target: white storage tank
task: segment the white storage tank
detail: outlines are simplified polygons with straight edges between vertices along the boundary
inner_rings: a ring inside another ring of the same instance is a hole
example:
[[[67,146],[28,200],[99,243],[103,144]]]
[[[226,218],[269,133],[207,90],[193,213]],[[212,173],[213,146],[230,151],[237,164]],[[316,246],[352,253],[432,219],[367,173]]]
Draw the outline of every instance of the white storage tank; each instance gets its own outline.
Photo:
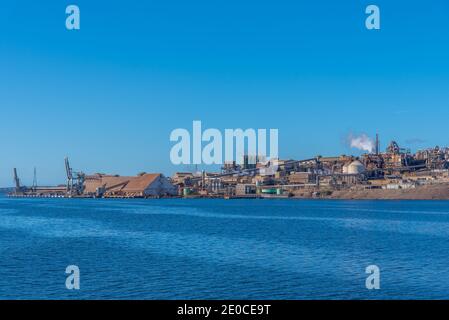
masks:
[[[360,174],[364,172],[365,172],[365,168],[363,164],[360,161],[356,160],[349,164],[349,165],[347,168],[347,173],[350,174]]]

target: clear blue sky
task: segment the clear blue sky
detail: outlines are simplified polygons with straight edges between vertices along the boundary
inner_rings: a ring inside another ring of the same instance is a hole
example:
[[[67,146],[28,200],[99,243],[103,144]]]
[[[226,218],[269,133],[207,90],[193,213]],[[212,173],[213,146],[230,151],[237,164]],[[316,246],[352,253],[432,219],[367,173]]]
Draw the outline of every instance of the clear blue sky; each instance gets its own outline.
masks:
[[[86,1],[3,1],[0,7],[0,186],[12,185],[12,167],[18,167],[23,183],[31,183],[33,167],[37,166],[39,182],[45,184],[64,182],[63,157],[69,155],[75,169],[91,172],[134,174],[141,171],[170,173],[187,168],[173,166],[169,159],[169,133],[176,128],[190,128],[193,120],[201,120],[204,127],[227,128],[279,128],[279,150],[281,158],[303,158],[318,155],[358,154],[343,142],[349,133],[380,134],[383,148],[391,138],[412,149],[438,145],[449,145],[448,123],[449,115],[449,2],[445,0],[421,1],[284,1],[242,0]],[[365,6],[376,3],[381,9],[381,31],[365,30]],[[74,3],[81,9],[81,31],[65,30],[65,6]]]

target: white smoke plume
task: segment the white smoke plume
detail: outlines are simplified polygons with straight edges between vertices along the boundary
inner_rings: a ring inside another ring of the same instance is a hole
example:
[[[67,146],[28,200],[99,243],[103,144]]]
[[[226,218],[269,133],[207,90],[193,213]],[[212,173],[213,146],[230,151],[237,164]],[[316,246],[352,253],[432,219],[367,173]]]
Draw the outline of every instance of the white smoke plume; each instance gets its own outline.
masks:
[[[375,147],[375,142],[369,137],[365,134],[363,134],[355,137],[354,138],[351,134],[349,137],[350,147],[360,149],[358,150],[363,150],[368,152],[371,153],[374,151]]]

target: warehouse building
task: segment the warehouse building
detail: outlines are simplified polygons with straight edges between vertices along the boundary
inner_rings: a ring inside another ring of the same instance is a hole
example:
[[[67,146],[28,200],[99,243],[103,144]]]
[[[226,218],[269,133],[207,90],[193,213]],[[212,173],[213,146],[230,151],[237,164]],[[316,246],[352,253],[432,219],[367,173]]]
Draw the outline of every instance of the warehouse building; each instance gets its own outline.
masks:
[[[177,187],[172,184],[166,177],[159,173],[155,174],[143,173],[137,176],[125,176],[111,175],[97,174],[90,176],[86,176],[84,184],[84,194],[86,195],[98,197],[118,197],[141,198],[153,197],[174,196],[178,194]]]

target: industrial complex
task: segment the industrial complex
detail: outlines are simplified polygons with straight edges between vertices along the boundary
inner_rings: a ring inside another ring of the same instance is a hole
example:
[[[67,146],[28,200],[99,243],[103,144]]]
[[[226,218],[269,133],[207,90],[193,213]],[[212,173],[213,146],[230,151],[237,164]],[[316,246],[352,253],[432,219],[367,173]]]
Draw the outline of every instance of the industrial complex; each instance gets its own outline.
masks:
[[[245,155],[241,165],[234,162],[226,162],[219,172],[177,172],[171,177],[167,177],[160,173],[141,173],[135,176],[110,175],[98,173],[91,175],[73,171],[66,157],[65,166],[67,179],[66,184],[53,187],[37,187],[36,177],[32,187],[21,186],[16,168],[14,172],[15,187],[9,196],[20,197],[85,197],[108,198],[158,198],[165,197],[208,198],[334,198],[423,199],[449,199],[449,148],[436,147],[411,153],[408,149],[401,148],[395,141],[390,142],[385,150],[381,152],[377,135],[374,149],[358,157],[343,155],[332,157],[317,156],[313,158],[300,160],[281,160],[259,161],[258,157],[253,155]]]
[[[14,191],[8,194],[13,197],[83,197],[106,198],[148,198],[177,196],[178,192],[178,188],[170,182],[170,180],[160,173],[152,174],[143,172],[135,176],[129,176],[109,175],[98,173],[91,175],[87,175],[82,172],[75,172],[71,167],[68,158],[65,158],[65,165],[67,180],[65,185],[50,187],[43,187],[37,186],[36,171],[34,172],[33,187],[26,187],[21,185],[16,168],[13,169],[15,186]]]

